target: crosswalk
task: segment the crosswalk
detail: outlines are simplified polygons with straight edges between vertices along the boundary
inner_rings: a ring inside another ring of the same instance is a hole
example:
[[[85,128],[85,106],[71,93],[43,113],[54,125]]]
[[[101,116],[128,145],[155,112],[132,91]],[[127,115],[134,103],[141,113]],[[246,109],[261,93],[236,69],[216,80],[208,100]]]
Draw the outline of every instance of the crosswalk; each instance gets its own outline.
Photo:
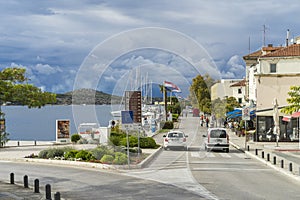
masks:
[[[245,159],[249,157],[243,153],[231,153],[215,152],[211,152],[200,151],[196,152],[190,152],[190,156],[194,158],[214,158],[218,157],[223,158],[240,158]]]

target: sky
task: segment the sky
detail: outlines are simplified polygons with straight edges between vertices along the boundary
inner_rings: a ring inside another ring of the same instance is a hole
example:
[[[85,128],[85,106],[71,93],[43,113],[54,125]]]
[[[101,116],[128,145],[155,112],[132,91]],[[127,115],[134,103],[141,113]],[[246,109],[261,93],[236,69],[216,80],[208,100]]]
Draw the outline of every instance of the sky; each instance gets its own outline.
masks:
[[[105,1],[91,0],[40,0],[0,0],[0,69],[7,67],[24,67],[30,82],[48,92],[63,93],[79,88],[91,88],[111,94],[117,94],[121,91],[134,89],[148,82],[160,84],[165,80],[172,82],[182,89],[182,96],[188,95],[188,90],[193,78],[200,74],[208,74],[215,79],[240,79],[245,77],[245,64],[243,60],[243,56],[260,49],[263,45],[272,44],[276,46],[285,45],[287,28],[290,30],[290,38],[300,35],[300,5],[297,0],[280,1],[270,0],[254,0],[250,1],[240,0],[184,0],[151,0],[147,1],[135,0],[109,0]]]

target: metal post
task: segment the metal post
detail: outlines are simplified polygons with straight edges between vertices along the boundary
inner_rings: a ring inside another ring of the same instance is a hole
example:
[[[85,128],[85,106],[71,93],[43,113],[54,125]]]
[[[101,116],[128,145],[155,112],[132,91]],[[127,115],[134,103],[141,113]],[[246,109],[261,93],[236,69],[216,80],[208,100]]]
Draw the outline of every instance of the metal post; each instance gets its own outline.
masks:
[[[273,164],[276,165],[276,156],[274,156],[273,159]]]
[[[264,160],[264,151],[262,151],[262,157]]]
[[[60,192],[56,192],[54,195],[54,199],[56,200],[60,200],[61,199],[60,196]]]
[[[247,120],[244,120],[245,124],[245,149],[246,151],[247,143]]]
[[[34,142],[34,146],[37,146],[37,141],[35,140]]]
[[[10,183],[13,184],[14,184],[14,173],[10,173]]]
[[[247,149],[249,152],[250,150],[250,146],[248,144]]]
[[[39,193],[39,181],[40,180],[36,179],[34,181],[34,193]]]
[[[292,172],[293,171],[292,168],[292,163],[290,163],[289,166],[289,171]]]
[[[270,161],[270,154],[268,152],[267,157],[267,161]]]
[[[24,181],[24,188],[28,188],[28,176],[26,174],[23,179]]]
[[[46,200],[51,200],[51,185],[49,184],[48,183],[45,187],[46,196]]]
[[[20,142],[18,140],[17,145],[18,146],[20,146]]]
[[[281,168],[284,168],[284,160],[281,160]]]
[[[258,149],[255,149],[255,155],[258,155]]]
[[[130,161],[129,148],[129,137],[128,128],[126,128],[127,142],[127,156],[128,168],[130,168]]]

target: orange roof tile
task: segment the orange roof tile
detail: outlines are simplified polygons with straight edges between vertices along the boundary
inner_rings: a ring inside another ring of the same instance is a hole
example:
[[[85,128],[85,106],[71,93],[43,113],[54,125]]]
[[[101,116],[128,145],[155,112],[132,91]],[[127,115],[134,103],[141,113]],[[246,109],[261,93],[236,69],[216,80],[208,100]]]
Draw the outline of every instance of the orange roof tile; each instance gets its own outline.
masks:
[[[300,44],[295,44],[288,46],[273,52],[265,55],[260,57],[263,57],[261,58],[266,57],[281,57],[296,56],[300,56]]]
[[[241,81],[233,84],[229,87],[235,87],[246,86],[246,79],[244,79]]]

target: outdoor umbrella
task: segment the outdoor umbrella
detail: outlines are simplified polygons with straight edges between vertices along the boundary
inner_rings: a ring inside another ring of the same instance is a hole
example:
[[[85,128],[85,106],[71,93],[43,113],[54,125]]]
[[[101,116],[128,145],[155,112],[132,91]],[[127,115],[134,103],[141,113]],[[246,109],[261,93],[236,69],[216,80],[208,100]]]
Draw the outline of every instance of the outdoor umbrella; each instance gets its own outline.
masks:
[[[273,133],[277,134],[276,135],[276,139],[277,145],[278,146],[279,135],[280,131],[279,124],[279,118],[278,105],[277,98],[274,98],[273,105],[273,112],[274,128]]]

